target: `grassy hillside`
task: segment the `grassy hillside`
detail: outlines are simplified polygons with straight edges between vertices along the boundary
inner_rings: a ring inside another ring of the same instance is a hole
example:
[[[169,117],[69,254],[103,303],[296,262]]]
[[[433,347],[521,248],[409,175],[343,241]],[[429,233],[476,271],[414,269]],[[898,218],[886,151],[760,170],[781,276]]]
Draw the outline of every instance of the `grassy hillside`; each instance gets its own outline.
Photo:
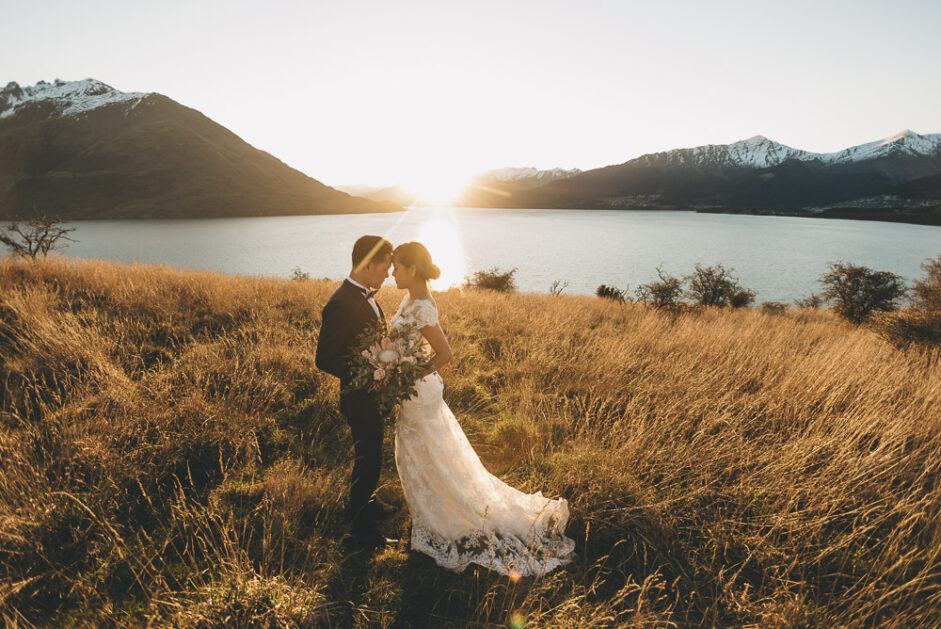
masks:
[[[454,291],[435,295],[457,359],[445,369],[446,398],[490,470],[522,489],[568,498],[581,563],[539,580],[512,580],[475,569],[452,575],[402,546],[373,555],[344,556],[339,546],[351,461],[348,429],[336,410],[337,384],[313,366],[320,311],[334,283],[265,279],[52,258],[43,264],[0,260],[0,618],[15,626],[439,626],[475,624],[551,626],[925,626],[941,624],[941,363],[934,357],[897,351],[866,329],[846,325],[824,311],[708,311],[677,316],[585,296],[504,295]],[[392,461],[390,437],[381,491],[385,500],[404,507],[384,530],[407,540],[409,522]],[[392,313],[402,294],[386,286],[378,299]]]

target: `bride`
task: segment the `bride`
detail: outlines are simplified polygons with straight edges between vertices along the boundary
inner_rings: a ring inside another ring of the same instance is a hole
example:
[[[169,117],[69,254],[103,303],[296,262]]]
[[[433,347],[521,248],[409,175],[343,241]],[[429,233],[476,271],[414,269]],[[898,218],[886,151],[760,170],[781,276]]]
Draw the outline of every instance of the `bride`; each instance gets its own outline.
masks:
[[[395,460],[412,520],[411,548],[431,556],[440,566],[461,572],[472,562],[509,575],[541,575],[574,560],[574,541],[563,534],[569,516],[566,499],[550,500],[540,493],[526,494],[509,486],[485,469],[442,396],[443,381],[435,370],[418,381],[416,394],[402,404],[395,434]],[[440,274],[427,249],[417,241],[398,245],[393,254],[393,275],[397,288],[409,290],[391,321],[392,328],[410,327],[422,335],[424,348],[432,357],[432,369],[438,369],[451,359],[451,350],[438,322],[437,309],[428,287],[428,281],[438,278]]]

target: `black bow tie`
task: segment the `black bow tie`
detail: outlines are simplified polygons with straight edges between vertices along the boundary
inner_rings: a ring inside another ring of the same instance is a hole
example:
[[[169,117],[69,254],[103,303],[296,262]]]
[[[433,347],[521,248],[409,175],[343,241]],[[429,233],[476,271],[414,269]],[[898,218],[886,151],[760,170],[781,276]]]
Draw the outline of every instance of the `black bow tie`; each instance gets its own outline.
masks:
[[[361,289],[361,291],[367,300],[368,300],[374,297],[374,296],[378,291],[379,290],[375,290]]]

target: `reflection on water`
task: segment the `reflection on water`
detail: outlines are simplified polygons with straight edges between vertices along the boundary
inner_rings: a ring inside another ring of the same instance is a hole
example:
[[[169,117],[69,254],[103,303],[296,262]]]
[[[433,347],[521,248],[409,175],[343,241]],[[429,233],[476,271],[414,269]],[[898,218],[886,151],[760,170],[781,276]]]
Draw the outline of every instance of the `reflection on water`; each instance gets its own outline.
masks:
[[[941,254],[941,227],[857,221],[782,217],[699,214],[691,212],[548,210],[420,209],[398,214],[344,215],[221,219],[110,221],[79,221],[65,255],[158,263],[237,274],[289,277],[294,266],[314,276],[341,279],[349,272],[350,252],[357,237],[366,234],[384,235],[395,244],[417,239],[428,247],[443,276],[432,285],[436,290],[461,283],[466,275],[490,267],[519,268],[516,277],[520,290],[546,292],[554,279],[569,281],[566,293],[592,293],[600,283],[632,289],[655,278],[658,264],[674,276],[690,273],[695,263],[724,265],[735,270],[743,286],[758,291],[758,302],[773,300],[788,302],[821,289],[817,281],[830,261],[845,261],[899,273],[910,281],[921,276],[920,263]]]

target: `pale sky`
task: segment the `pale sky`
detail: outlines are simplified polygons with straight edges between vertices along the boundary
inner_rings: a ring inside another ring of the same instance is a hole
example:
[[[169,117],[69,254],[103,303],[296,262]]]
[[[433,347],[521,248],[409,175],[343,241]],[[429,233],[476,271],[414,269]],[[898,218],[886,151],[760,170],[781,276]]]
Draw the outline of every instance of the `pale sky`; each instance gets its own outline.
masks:
[[[507,166],[590,168],[623,162],[648,152],[744,139],[759,134],[800,149],[827,152],[878,139],[907,128],[920,133],[941,133],[941,0],[850,1],[550,1],[341,1],[321,2],[165,1],[159,2],[0,0],[4,43],[0,59],[0,84],[95,78],[123,91],[159,92],[200,111],[254,145],[329,185],[406,183],[415,186],[448,186],[480,171]]]

